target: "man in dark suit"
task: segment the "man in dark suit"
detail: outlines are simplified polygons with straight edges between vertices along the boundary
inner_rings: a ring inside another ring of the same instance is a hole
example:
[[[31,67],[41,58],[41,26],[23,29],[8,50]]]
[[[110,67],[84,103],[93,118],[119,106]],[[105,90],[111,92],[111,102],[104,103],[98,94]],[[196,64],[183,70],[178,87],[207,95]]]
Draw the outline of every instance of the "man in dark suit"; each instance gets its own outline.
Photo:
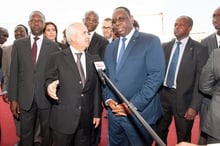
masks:
[[[137,31],[133,26],[134,19],[127,8],[123,7],[119,7],[114,10],[112,21],[114,29],[120,37],[107,46],[104,59],[106,67],[106,73],[112,82],[127,99],[130,102],[137,108],[137,110],[154,130],[156,127],[156,122],[162,115],[162,109],[158,93],[159,88],[161,85],[164,78],[165,70],[165,60],[163,50],[159,38],[153,35]],[[152,145],[153,139],[150,135],[137,120],[133,114],[130,114],[130,110],[128,108],[108,85],[103,90],[103,97],[104,101],[107,106],[109,144],[115,146],[141,146]],[[126,49],[121,59],[120,55],[122,49]]]
[[[174,34],[176,38],[169,42],[163,44],[166,62],[166,74],[165,79],[160,91],[160,97],[164,113],[164,115],[157,124],[157,133],[166,144],[167,142],[168,129],[174,115],[175,123],[178,143],[183,141],[191,142],[191,130],[193,125],[194,119],[196,116],[200,107],[201,97],[202,96],[199,92],[198,87],[199,76],[203,66],[206,62],[208,55],[207,48],[204,47],[199,43],[193,40],[189,36],[189,34],[192,29],[193,21],[190,17],[186,16],[181,16],[176,19],[174,27]],[[179,51],[178,54],[177,61],[175,61],[176,69],[173,69],[174,59],[176,54],[175,50]],[[169,73],[173,73],[172,75]]]
[[[201,40],[201,44],[207,47],[210,55],[214,49],[220,48],[220,7],[218,7],[214,12],[212,17],[212,21],[213,25],[216,30],[216,32],[212,34]],[[203,145],[207,144],[207,135],[203,132],[201,130],[203,126],[203,124],[205,120],[206,115],[209,108],[209,105],[211,101],[211,96],[210,96],[206,94],[203,98],[202,101],[199,113],[200,119],[200,134],[198,144]]]
[[[100,55],[98,56],[102,59],[100,60],[104,60],[104,55],[105,49],[108,44],[109,43],[107,39],[104,38],[104,37],[97,33],[95,31],[99,23],[99,18],[98,14],[94,11],[87,11],[85,14],[84,19],[83,17],[83,22],[87,28],[90,35],[90,42],[89,46],[86,51],[87,52],[90,54],[95,55]],[[93,132],[92,140],[93,146],[98,146],[99,141],[100,143],[101,135],[101,123],[98,128],[94,129]]]
[[[104,38],[104,37],[97,33],[95,31],[99,23],[99,18],[98,14],[94,11],[88,11],[87,13],[86,11],[83,21],[89,32],[90,36],[90,42],[89,46],[87,50],[87,52],[93,55],[99,55],[102,60],[103,60],[104,56],[105,49],[108,44],[109,43],[107,39]]]
[[[99,80],[93,63],[95,58],[89,54],[84,51],[89,45],[89,38],[88,31],[85,25],[78,23],[74,23],[69,26],[66,30],[67,39],[70,46],[69,48],[61,51],[52,55],[50,60],[48,64],[48,68],[46,76],[46,85],[48,93],[55,101],[52,107],[51,112],[50,121],[50,125],[53,130],[53,146],[59,146],[63,145],[68,146],[74,145],[75,146],[91,146],[91,140],[90,142],[93,127],[97,128],[100,123],[101,111],[101,98]],[[77,54],[81,53],[80,61],[77,58]],[[78,68],[77,62],[80,62],[82,67]]]
[[[30,36],[25,38],[19,39],[14,41],[12,48],[12,52],[8,90],[8,96],[10,103],[11,111],[16,118],[20,117],[21,122],[20,141],[19,145],[26,146],[30,146],[34,145],[34,128],[36,121],[38,114],[41,128],[41,146],[51,146],[51,134],[48,122],[51,104],[48,96],[46,96],[44,85],[45,81],[45,76],[46,64],[48,59],[48,55],[59,50],[57,44],[43,37],[43,29],[45,22],[45,16],[39,11],[33,11],[29,17],[29,26],[31,30]]]

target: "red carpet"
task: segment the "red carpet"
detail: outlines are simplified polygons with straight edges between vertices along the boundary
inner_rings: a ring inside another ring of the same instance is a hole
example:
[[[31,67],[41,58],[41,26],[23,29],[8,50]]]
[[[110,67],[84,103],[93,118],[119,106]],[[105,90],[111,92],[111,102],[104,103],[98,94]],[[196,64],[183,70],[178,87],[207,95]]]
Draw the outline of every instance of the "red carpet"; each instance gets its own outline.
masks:
[[[3,102],[1,96],[0,98],[0,114],[1,132],[2,130],[1,142],[0,146],[14,146],[18,139],[15,133],[15,128],[13,118],[11,113],[9,104],[7,104]],[[100,146],[107,146],[107,119],[103,118],[101,141],[99,145]],[[199,130],[199,117],[197,116],[195,120],[194,126],[192,132],[192,143],[196,144],[198,140]],[[168,137],[168,146],[175,146],[176,142],[176,139],[175,126],[173,122],[172,123]],[[103,112],[103,116],[104,118],[105,113],[106,115],[106,111]]]

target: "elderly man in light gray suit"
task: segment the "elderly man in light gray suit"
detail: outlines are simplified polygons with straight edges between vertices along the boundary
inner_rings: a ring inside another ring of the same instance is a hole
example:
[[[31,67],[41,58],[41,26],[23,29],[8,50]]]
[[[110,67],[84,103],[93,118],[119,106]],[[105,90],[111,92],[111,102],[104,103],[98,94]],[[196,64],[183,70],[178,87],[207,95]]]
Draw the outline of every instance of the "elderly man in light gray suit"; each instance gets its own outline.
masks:
[[[220,143],[220,129],[219,125],[220,121],[220,84],[219,80],[220,76],[220,49],[215,49],[210,56],[210,58],[208,60],[201,73],[199,87],[202,92],[211,96],[211,98],[209,108],[205,117],[205,118],[202,129],[201,130],[207,134],[207,144],[218,143]]]

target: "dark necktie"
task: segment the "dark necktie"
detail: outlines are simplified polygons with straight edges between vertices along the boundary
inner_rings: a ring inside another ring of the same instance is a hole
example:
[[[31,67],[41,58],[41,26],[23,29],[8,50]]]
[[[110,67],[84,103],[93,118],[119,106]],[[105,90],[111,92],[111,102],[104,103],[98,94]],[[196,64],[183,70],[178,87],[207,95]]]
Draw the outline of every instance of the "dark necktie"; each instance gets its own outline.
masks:
[[[36,43],[39,38],[38,37],[34,37],[34,42],[32,48],[32,55],[35,66],[36,64],[37,60],[36,62],[37,56],[37,43]]]
[[[117,73],[121,62],[121,60],[125,51],[125,41],[127,40],[124,36],[122,39],[122,44],[118,58],[117,64],[116,67],[116,71]]]
[[[76,62],[80,76],[82,82],[83,88],[85,84],[85,77],[82,65],[81,63],[81,59],[82,53],[75,53],[77,57],[77,62]]]
[[[175,76],[176,68],[178,62],[179,52],[180,48],[179,47],[181,43],[182,42],[177,42],[177,46],[173,55],[170,65],[168,73],[166,82],[167,86],[167,87],[172,88],[172,87],[174,84],[174,80]]]

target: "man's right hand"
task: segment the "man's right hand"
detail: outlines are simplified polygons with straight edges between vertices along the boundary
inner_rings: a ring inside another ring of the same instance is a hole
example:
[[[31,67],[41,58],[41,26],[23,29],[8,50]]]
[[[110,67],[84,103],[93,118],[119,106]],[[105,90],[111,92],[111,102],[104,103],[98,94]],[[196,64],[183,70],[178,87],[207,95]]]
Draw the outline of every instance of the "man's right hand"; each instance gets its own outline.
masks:
[[[108,105],[111,109],[112,110],[116,109],[118,104],[117,102],[111,99],[111,101],[110,99],[107,103]]]
[[[57,81],[54,81],[48,85],[47,90],[48,95],[52,98],[52,99],[57,100],[59,99],[56,94],[56,91],[58,90],[56,90],[59,83],[59,80],[55,80]]]
[[[3,100],[5,103],[9,103],[8,98],[8,94],[4,94],[3,96]]]
[[[19,118],[20,111],[18,102],[17,101],[13,101],[11,102],[10,103],[10,109],[13,115],[17,118]]]

